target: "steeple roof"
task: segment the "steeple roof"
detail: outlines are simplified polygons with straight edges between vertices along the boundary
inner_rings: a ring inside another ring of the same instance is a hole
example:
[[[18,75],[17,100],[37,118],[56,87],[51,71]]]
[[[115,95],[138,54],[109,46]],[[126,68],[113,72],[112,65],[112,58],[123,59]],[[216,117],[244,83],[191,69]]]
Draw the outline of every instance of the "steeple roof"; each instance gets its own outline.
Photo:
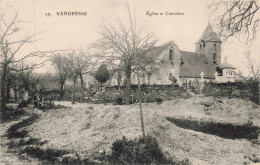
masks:
[[[208,25],[204,31],[202,35],[198,41],[199,42],[203,41],[201,40],[206,41],[221,42],[221,41],[218,37],[214,30],[213,29],[210,25],[210,23],[208,23]]]

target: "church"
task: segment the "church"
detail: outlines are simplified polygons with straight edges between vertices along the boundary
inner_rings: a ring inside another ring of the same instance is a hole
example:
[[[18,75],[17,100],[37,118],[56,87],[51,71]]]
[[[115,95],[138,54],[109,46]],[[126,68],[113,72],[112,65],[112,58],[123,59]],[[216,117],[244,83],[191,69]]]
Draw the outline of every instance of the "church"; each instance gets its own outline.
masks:
[[[222,83],[225,82],[234,82],[234,73],[235,67],[228,63],[226,57],[224,62],[221,64],[221,46],[222,42],[209,24],[208,24],[201,37],[195,44],[196,47],[195,52],[182,51],[173,41],[171,41],[160,46],[158,46],[149,53],[157,55],[158,64],[148,69],[150,71],[143,74],[140,78],[141,84],[154,85],[169,85],[173,83],[173,81],[179,85],[185,87],[186,89],[195,84],[204,84],[211,81],[212,82]],[[111,86],[118,85],[118,78],[116,73],[111,78],[109,83]],[[131,78],[131,84],[138,84],[136,73],[132,73]],[[125,76],[122,72],[121,82],[124,82]]]

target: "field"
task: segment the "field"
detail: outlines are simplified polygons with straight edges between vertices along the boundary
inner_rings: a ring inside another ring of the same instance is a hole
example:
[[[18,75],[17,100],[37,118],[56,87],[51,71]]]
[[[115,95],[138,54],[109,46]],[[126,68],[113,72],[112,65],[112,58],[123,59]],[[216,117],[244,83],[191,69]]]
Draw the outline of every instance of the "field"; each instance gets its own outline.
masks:
[[[260,113],[259,106],[251,102],[240,99],[231,99],[207,97],[197,95],[189,99],[177,99],[163,102],[160,106],[156,103],[143,103],[144,122],[146,135],[150,135],[156,138],[164,152],[170,157],[177,161],[187,160],[192,164],[247,164],[259,162],[260,158],[260,144],[259,129],[253,130],[253,136],[243,137],[237,137],[230,133],[234,127],[239,129],[243,127],[250,128],[260,128]],[[88,158],[94,161],[96,156],[102,153],[109,154],[111,145],[116,139],[120,139],[124,136],[128,139],[138,138],[142,135],[140,123],[139,107],[138,104],[127,105],[97,104],[80,103],[72,104],[64,101],[54,103],[68,107],[67,108],[55,109],[42,112],[38,120],[31,125],[23,129],[27,130],[30,137],[47,142],[41,146],[44,149],[53,149],[70,151],[70,157],[77,156],[81,159]],[[223,132],[221,137],[219,133],[212,134],[208,133],[219,129]],[[208,126],[211,122],[210,129],[205,132],[202,127]],[[198,124],[196,128],[192,128],[191,121]],[[174,123],[174,121],[182,121],[182,124]],[[225,131],[229,135],[226,138]]]

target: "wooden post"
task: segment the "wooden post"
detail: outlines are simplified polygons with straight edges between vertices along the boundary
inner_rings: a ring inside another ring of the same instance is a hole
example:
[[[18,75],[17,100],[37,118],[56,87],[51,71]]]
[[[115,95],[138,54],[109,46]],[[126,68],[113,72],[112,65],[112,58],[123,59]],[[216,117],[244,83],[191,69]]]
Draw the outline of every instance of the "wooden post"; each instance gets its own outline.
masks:
[[[37,93],[37,103],[38,109],[40,107],[39,103],[40,103],[39,93]]]

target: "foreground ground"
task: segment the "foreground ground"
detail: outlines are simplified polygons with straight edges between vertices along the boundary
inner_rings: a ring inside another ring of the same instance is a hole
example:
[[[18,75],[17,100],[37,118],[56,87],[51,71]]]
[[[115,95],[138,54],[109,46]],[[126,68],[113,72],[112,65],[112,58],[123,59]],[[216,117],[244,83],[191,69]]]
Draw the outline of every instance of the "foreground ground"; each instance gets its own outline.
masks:
[[[23,115],[24,116],[16,117],[16,118],[5,122],[1,122],[0,127],[0,165],[11,165],[15,164],[24,165],[34,165],[39,164],[39,160],[38,162],[37,160],[27,156],[28,155],[20,155],[17,153],[15,153],[11,152],[9,147],[8,146],[11,140],[7,138],[7,131],[11,126],[20,122],[25,119],[27,119],[30,115],[31,117],[31,113],[30,111],[28,115],[28,113]],[[14,105],[15,108],[18,105]]]
[[[238,99],[215,99],[211,97],[195,96],[194,98],[186,99],[178,99],[167,101],[160,105],[153,103],[143,103],[143,109],[146,135],[151,135],[157,138],[164,152],[169,156],[176,160],[180,161],[188,159],[191,164],[249,164],[259,161],[260,142],[260,138],[252,140],[242,139],[228,139],[217,136],[179,127],[167,120],[167,117],[192,121],[197,121],[221,123],[230,123],[234,125],[251,125],[260,127],[260,111],[258,106],[251,102]],[[31,125],[25,128],[31,137],[39,139],[47,142],[41,147],[44,149],[51,148],[53,149],[66,150],[71,152],[70,156],[78,156],[81,158],[88,158],[95,159],[95,156],[102,153],[109,153],[111,145],[116,139],[120,139],[124,136],[129,139],[133,139],[141,136],[140,118],[138,104],[128,105],[111,105],[79,103],[73,105],[69,102],[55,102],[55,104],[60,104],[69,107],[60,109],[50,110],[42,113],[39,119]]]

